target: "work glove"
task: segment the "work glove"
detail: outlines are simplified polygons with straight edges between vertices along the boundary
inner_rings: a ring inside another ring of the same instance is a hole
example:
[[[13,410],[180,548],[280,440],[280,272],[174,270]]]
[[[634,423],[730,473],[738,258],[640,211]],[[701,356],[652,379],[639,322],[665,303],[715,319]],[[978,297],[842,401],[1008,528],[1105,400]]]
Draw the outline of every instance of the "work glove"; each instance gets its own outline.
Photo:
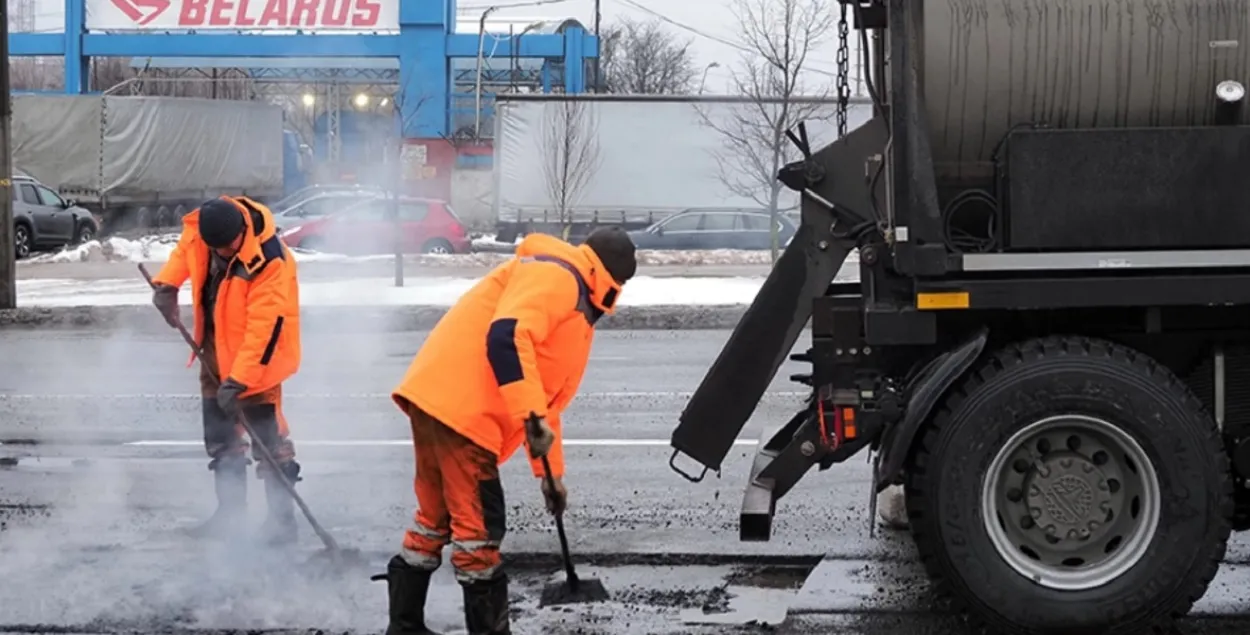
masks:
[[[181,325],[181,319],[179,310],[178,297],[179,290],[178,287],[160,283],[155,283],[153,291],[153,303],[158,309],[168,324],[172,328],[176,328]]]
[[[562,481],[562,478],[552,478],[550,483],[546,477],[541,479],[541,488],[545,501],[547,510],[551,513],[557,515],[562,514],[565,510],[567,506],[567,491]]]
[[[532,413],[526,422],[526,436],[531,457],[537,459],[547,455],[554,443],[555,439],[554,433],[543,418]]]
[[[248,389],[245,386],[232,379],[228,379],[222,383],[217,392],[217,403],[224,412],[232,418],[237,417],[241,410],[240,395]]]

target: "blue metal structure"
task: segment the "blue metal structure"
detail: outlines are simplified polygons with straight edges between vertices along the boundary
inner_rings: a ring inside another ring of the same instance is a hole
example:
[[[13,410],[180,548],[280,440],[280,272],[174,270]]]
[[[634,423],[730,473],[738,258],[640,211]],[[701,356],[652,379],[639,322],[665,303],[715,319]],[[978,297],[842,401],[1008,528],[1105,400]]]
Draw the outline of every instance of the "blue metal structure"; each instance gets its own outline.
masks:
[[[89,93],[87,65],[92,57],[163,58],[261,58],[265,59],[294,58],[369,58],[371,70],[387,66],[396,71],[402,132],[404,138],[439,138],[453,135],[465,126],[464,73],[467,69],[474,84],[480,36],[455,32],[456,14],[455,0],[398,0],[399,31],[358,34],[277,34],[209,32],[96,33],[87,31],[84,0],[65,0],[65,28],[63,33],[12,33],[9,42],[11,56],[62,56],[65,62],[65,92],[75,94]],[[565,93],[585,92],[588,60],[597,56],[599,41],[575,21],[564,21],[556,28],[535,29],[516,36],[486,38],[484,49],[489,47],[490,65],[483,63],[483,115],[477,115],[471,101],[467,118],[487,117],[488,85],[497,86],[500,72],[516,77],[516,68],[501,70],[499,60],[513,58],[543,60],[537,68],[540,83],[548,93],[558,85]],[[273,73],[275,64],[262,72]]]

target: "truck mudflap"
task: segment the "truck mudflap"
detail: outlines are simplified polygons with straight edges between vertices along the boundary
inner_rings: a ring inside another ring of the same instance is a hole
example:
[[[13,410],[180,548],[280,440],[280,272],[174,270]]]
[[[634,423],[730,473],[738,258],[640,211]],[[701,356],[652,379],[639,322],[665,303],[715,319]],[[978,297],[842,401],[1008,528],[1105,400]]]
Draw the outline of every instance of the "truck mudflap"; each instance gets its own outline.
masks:
[[[957,347],[934,358],[916,377],[906,391],[909,396],[903,419],[896,425],[888,427],[882,439],[874,479],[877,491],[883,490],[893,482],[902,471],[916,437],[925,421],[929,419],[932,410],[955,382],[966,373],[983,352],[988,336],[988,330],[983,327]]]
[[[826,229],[833,224],[833,215],[827,214],[823,231],[817,231],[816,223],[807,222],[808,211],[805,207],[804,218],[791,243],[783,252],[681,415],[679,424],[672,434],[671,443],[675,450],[669,466],[690,481],[701,481],[708,470],[719,471],[722,462],[811,317],[814,299],[824,293],[855,246],[853,242],[833,240]],[[675,465],[678,453],[684,453],[705,467],[699,476],[694,476]]]
[[[814,300],[824,294],[857,242],[856,229],[875,223],[873,199],[870,189],[870,157],[877,157],[886,143],[887,129],[883,118],[878,116],[813,154],[807,153],[805,132],[800,148],[806,159],[787,166],[778,177],[790,188],[803,192],[800,226],[687,405],[670,439],[674,450],[669,467],[691,481],[700,482],[710,469],[716,472],[811,317]],[[682,452],[705,467],[697,477],[680,469],[675,462]]]

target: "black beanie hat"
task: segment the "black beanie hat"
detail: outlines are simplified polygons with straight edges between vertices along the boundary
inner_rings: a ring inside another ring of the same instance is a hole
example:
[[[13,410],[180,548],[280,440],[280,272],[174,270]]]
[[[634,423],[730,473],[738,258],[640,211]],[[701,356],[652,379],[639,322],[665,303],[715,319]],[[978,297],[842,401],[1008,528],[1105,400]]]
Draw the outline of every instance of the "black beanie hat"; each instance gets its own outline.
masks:
[[[611,226],[597,229],[590,233],[584,242],[600,259],[609,273],[618,284],[624,284],[636,274],[637,264],[635,252],[636,248],[627,232],[618,226]]]
[[[241,211],[232,203],[221,199],[213,199],[202,204],[199,213],[200,236],[209,247],[216,248],[228,247],[244,230],[245,224]]]

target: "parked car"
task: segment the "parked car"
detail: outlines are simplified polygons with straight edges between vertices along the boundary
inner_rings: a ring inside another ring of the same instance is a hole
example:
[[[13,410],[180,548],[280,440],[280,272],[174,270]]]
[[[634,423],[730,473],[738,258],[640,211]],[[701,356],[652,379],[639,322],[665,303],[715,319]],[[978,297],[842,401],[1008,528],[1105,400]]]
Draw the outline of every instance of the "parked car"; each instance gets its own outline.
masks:
[[[679,212],[645,229],[628,232],[639,249],[768,249],[772,246],[768,211],[758,210],[704,209]],[[796,232],[796,226],[787,216],[779,215],[777,219],[778,245],[784,245]]]
[[[386,199],[386,194],[381,191],[355,190],[325,190],[313,194],[287,207],[277,211],[271,210],[280,232],[285,227],[303,224],[313,219],[322,217],[353,206],[365,200]]]
[[[370,185],[344,184],[315,184],[304,187],[269,205],[270,210],[277,216],[302,206],[310,200],[327,196],[345,198],[357,198],[364,196],[386,195],[386,191],[379,187]]]
[[[396,222],[390,215],[392,201],[384,197],[358,197],[353,203],[321,206],[308,209],[306,217],[288,216],[278,221],[282,238],[290,247],[322,252],[361,255],[394,253],[395,248]],[[399,201],[400,247],[404,253],[447,254],[470,252],[471,244],[465,226],[449,205],[440,200],[401,196]]]
[[[49,249],[84,243],[93,239],[99,231],[99,222],[87,209],[77,206],[75,201],[63,198],[50,188],[32,177],[22,174],[17,174],[12,177],[14,227],[13,231],[16,259],[24,259],[37,249]]]

